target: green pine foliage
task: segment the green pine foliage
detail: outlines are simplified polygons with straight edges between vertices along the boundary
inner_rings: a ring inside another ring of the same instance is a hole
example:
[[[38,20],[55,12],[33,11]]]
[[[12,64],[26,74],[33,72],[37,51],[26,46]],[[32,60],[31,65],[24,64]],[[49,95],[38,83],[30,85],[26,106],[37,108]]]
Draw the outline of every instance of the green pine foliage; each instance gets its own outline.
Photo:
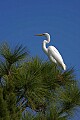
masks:
[[[0,88],[0,120],[10,120],[8,108],[7,110],[7,102],[4,100],[3,95],[3,88]]]
[[[3,43],[5,44],[1,45],[0,50],[0,56],[1,54],[0,59],[1,57],[0,62],[0,83],[1,81],[0,88],[0,120],[20,120],[21,116],[21,112],[19,108],[16,107],[17,101],[17,96],[15,86],[13,79],[12,73],[11,73],[14,68],[17,68],[18,64],[18,61],[20,64],[20,61],[24,59],[27,54],[28,53],[24,51],[25,49],[21,46],[17,47],[19,46],[15,47],[14,51],[11,50],[7,43]],[[4,81],[6,82],[3,82]]]
[[[31,58],[28,57],[28,52],[26,52],[24,47],[20,46],[16,46],[14,50],[11,49],[7,43],[4,43],[0,48],[0,96],[0,120],[21,120],[19,119],[26,120],[67,120],[69,116],[73,114],[74,109],[78,106],[80,106],[80,90],[77,84],[77,81],[74,73],[74,69],[72,68],[65,71],[64,71],[60,68],[54,64],[48,61],[44,62],[39,57]],[[27,106],[36,112],[36,114],[34,115],[28,111],[27,111],[25,116],[22,117],[22,113],[26,108]],[[27,100],[27,102],[23,101],[25,102],[20,103],[20,101],[23,97]]]

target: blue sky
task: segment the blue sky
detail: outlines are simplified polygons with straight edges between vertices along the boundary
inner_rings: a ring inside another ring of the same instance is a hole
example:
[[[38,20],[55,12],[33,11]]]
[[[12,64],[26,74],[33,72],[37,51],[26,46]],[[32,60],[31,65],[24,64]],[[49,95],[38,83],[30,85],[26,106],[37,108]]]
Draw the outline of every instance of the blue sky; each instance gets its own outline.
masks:
[[[74,66],[76,70],[77,79],[78,78],[80,78],[79,76],[80,72],[80,30],[80,0],[33,0],[0,0],[0,42],[6,41],[9,43],[11,47],[14,47],[17,43],[22,44],[28,48],[31,56],[35,56],[37,55],[45,60],[49,59],[47,57],[42,50],[42,42],[44,38],[45,37],[39,37],[33,36],[38,33],[42,33],[47,32],[51,34],[51,43],[48,45],[54,45],[60,52],[67,66],[67,68],[71,68],[69,67]],[[79,119],[75,117],[74,120],[75,120]],[[77,115],[78,117],[80,116],[78,115]]]

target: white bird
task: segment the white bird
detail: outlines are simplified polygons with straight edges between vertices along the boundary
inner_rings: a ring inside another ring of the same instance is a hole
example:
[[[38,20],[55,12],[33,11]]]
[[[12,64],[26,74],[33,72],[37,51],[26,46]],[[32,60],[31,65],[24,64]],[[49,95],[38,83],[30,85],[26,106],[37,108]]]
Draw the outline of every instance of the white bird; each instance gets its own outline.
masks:
[[[66,70],[66,66],[63,61],[62,57],[59,52],[54,46],[49,46],[47,49],[46,44],[50,42],[50,35],[48,33],[44,33],[42,34],[38,34],[35,36],[44,36],[48,39],[46,40],[44,40],[42,46],[43,50],[47,55],[51,61],[59,65],[65,70]]]

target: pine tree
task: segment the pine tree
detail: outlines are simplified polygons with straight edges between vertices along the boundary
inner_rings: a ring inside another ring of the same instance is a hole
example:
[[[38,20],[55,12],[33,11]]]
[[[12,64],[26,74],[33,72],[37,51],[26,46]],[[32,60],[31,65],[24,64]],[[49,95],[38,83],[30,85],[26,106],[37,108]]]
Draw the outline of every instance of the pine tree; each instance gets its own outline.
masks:
[[[77,84],[77,81],[74,73],[74,69],[73,68],[67,69],[69,70],[64,71],[60,68],[54,64],[47,61],[46,62],[37,57],[33,58],[28,58],[28,54],[22,46],[16,46],[14,50],[11,50],[11,49],[7,43],[4,43],[0,48],[0,53],[1,57],[0,62],[0,82],[1,80],[0,89],[0,119],[3,120],[21,120],[19,119],[26,120],[67,120],[70,115],[73,114],[73,110],[78,106],[80,106],[80,90]],[[32,111],[26,110],[26,108],[30,108]],[[26,114],[23,113],[26,111]]]
[[[33,58],[31,62],[29,61],[26,66],[24,74],[26,75],[26,82],[24,87],[25,89],[24,95],[28,100],[27,105],[37,112],[37,115],[35,116],[32,115],[32,120],[67,120],[68,117],[72,114],[73,114],[73,110],[77,107],[75,106],[80,106],[80,91],[78,87],[76,78],[74,73],[74,69],[73,68],[69,69],[66,71],[65,72],[56,66],[56,65],[49,62],[43,62],[38,58]],[[31,119],[31,115],[27,114],[27,120],[30,119]],[[29,74],[28,72],[29,70]],[[29,95],[28,93],[29,91]],[[24,119],[26,120],[26,118]]]
[[[16,46],[13,52],[12,50],[11,50],[7,43],[3,43],[5,44],[1,45],[0,50],[1,59],[0,60],[0,80],[1,84],[0,85],[0,120],[20,120],[21,116],[21,112],[18,107],[16,107],[17,101],[17,97],[14,81],[13,82],[12,70],[15,68],[17,68],[19,62],[24,59],[27,53],[24,50],[26,49],[21,46]]]

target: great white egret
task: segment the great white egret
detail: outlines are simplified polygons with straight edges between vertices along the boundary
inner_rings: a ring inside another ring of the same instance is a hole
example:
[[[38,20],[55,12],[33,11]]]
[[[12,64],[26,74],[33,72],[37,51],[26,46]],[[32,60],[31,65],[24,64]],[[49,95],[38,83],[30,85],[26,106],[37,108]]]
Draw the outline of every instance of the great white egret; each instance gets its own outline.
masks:
[[[50,42],[50,35],[48,33],[44,33],[42,34],[38,34],[35,36],[44,36],[48,39],[46,40],[44,40],[42,46],[43,50],[47,55],[51,61],[59,65],[65,70],[66,70],[66,66],[63,61],[62,57],[59,52],[54,46],[49,46],[47,49],[46,44]]]

